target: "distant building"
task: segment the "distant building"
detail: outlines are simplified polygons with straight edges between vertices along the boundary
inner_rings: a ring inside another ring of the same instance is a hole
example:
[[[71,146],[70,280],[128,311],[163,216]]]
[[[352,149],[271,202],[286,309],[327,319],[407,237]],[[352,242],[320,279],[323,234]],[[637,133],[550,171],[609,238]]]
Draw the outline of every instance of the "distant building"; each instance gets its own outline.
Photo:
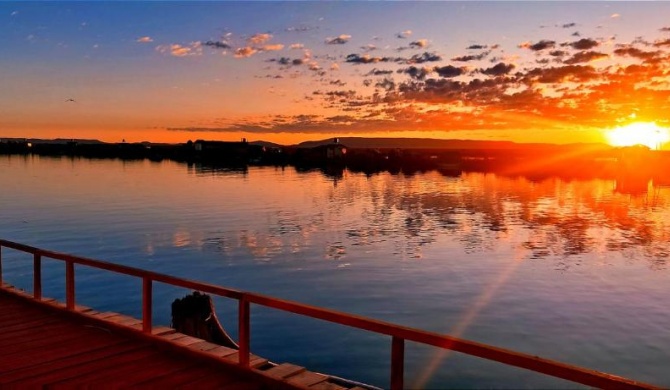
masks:
[[[322,145],[307,149],[301,149],[299,157],[300,161],[311,165],[316,164],[337,164],[344,163],[344,160],[347,153],[347,147],[339,143],[339,139],[334,138],[332,143]]]
[[[250,145],[244,137],[240,142],[216,141],[196,140],[193,144],[193,149],[198,157],[203,160],[242,163],[246,163],[251,159],[259,158],[263,152],[263,147],[258,145]]]

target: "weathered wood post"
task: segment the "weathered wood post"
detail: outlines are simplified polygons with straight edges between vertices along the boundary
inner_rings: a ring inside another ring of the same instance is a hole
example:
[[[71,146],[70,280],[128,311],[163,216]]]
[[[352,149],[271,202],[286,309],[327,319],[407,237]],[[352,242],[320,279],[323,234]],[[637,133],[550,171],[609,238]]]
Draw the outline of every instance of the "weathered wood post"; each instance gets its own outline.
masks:
[[[239,349],[238,346],[222,327],[216,315],[213,302],[209,295],[195,291],[181,299],[176,299],[172,304],[172,322],[171,326],[179,332],[230,348]]]

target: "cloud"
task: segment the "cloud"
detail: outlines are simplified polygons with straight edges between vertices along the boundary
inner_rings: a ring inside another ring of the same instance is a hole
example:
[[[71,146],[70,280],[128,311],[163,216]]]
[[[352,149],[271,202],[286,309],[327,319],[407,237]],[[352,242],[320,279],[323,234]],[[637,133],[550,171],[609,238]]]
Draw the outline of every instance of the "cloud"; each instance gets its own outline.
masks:
[[[337,37],[328,37],[325,42],[327,44],[344,44],[348,42],[351,38],[351,35],[343,34],[342,34]]]
[[[237,58],[246,58],[250,57],[258,52],[258,50],[252,47],[249,46],[236,49],[235,52],[234,56]]]
[[[180,44],[162,45],[157,46],[156,50],[164,54],[169,54],[177,57],[196,56],[202,54],[202,44],[199,42],[193,42],[186,46]]]
[[[396,37],[402,39],[404,39],[412,35],[412,30],[407,30],[400,32],[396,34]]]
[[[564,61],[564,63],[569,64],[585,63],[609,57],[607,54],[593,51],[584,51],[577,53],[567,60]]]
[[[336,71],[340,69],[340,67],[338,63],[332,63],[330,67],[330,70]]]
[[[222,49],[227,50],[232,48],[227,42],[219,41],[207,41],[203,43],[206,46],[218,49]]]
[[[281,50],[285,47],[284,46],[283,44],[272,44],[270,45],[266,45],[259,49],[259,51],[276,51]]]
[[[384,79],[375,83],[375,88],[380,88],[386,91],[391,91],[395,89],[396,85],[394,81],[392,79],[388,78],[384,78]]]
[[[288,57],[281,57],[278,59],[271,59],[267,61],[272,62],[276,62],[281,65],[286,66],[297,66],[305,64],[309,62],[309,58],[297,58],[293,59]]]
[[[393,74],[393,71],[391,70],[380,70],[375,68],[366,74],[366,76],[375,76],[388,75]]]
[[[507,74],[512,71],[515,67],[515,65],[513,64],[507,64],[500,62],[494,66],[486,69],[480,69],[479,71],[484,74],[491,76],[499,76]]]
[[[18,15],[19,13],[18,11],[14,11],[10,13],[10,17],[11,15],[12,17]]]
[[[146,43],[153,42],[153,40],[152,38],[148,36],[144,36],[137,39],[136,42],[142,43]]]
[[[571,43],[568,45],[574,49],[583,50],[588,50],[593,48],[599,46],[599,42],[595,40],[586,38],[584,38],[577,41]]]
[[[659,29],[659,31],[664,32],[670,32],[670,27],[663,27]]]
[[[474,44],[469,46],[465,49],[471,50],[475,50],[486,49],[487,47],[486,45]]]
[[[653,44],[653,46],[657,47],[670,46],[670,39],[664,39],[666,40],[655,41]]]
[[[252,45],[259,45],[264,43],[271,39],[273,37],[271,34],[267,33],[258,33],[251,36],[248,40],[249,44]]]
[[[350,54],[345,58],[345,62],[350,63],[362,64],[366,64],[382,62],[387,62],[394,61],[394,59],[387,57],[374,57],[367,54],[362,55],[356,54]]]
[[[557,83],[567,81],[574,81],[581,82],[590,81],[601,77],[599,73],[592,66],[580,65],[567,65],[562,67],[542,68],[537,68],[527,71],[523,77],[524,82]]]
[[[640,59],[646,61],[651,61],[660,60],[661,54],[663,54],[659,51],[652,51],[654,52],[644,51],[639,49],[631,46],[623,46],[625,47],[620,47],[614,50],[614,54],[621,56],[628,56]]]
[[[309,31],[315,29],[319,28],[318,27],[314,27],[303,25],[302,26],[288,27],[285,30],[285,31],[290,32],[304,32]]]
[[[549,55],[555,57],[562,57],[569,54],[568,53],[568,52],[561,50],[553,50],[549,52]]]
[[[361,50],[362,50],[365,52],[370,52],[376,50],[378,50],[377,49],[376,45],[372,44],[366,44],[368,45],[361,46]]]
[[[420,39],[416,41],[410,42],[409,47],[412,48],[424,48],[428,46],[428,40],[426,39]]]
[[[614,13],[609,17],[614,18],[620,18],[621,15],[617,13]]]
[[[481,60],[488,56],[490,54],[490,50],[476,55],[466,55],[452,58],[451,60],[453,61],[460,62],[468,62],[477,60]]]
[[[433,52],[425,52],[419,55],[414,55],[410,58],[405,61],[409,64],[419,64],[427,62],[434,62],[442,60],[442,57],[437,54]]]
[[[439,67],[435,67],[434,70],[441,77],[446,78],[450,78],[459,76],[463,74],[464,70],[461,68],[450,65],[446,65],[448,66]]]
[[[576,23],[572,22],[571,23],[567,23],[562,25],[562,28],[571,28],[576,26]]]
[[[533,44],[529,42],[525,42],[520,44],[519,47],[521,48],[525,48],[529,49],[533,51],[539,51],[544,50],[550,48],[554,48],[556,43],[555,41],[547,40],[542,40],[538,42]]]
[[[403,74],[408,74],[411,78],[421,80],[425,79],[425,77],[433,71],[433,69],[422,67],[421,68],[413,66],[404,69],[400,69],[396,72]]]
[[[304,49],[304,44],[298,43],[294,43],[289,46],[289,48],[293,50],[298,49]]]
[[[322,70],[318,63],[314,61],[310,61],[308,65],[309,70],[316,71]]]

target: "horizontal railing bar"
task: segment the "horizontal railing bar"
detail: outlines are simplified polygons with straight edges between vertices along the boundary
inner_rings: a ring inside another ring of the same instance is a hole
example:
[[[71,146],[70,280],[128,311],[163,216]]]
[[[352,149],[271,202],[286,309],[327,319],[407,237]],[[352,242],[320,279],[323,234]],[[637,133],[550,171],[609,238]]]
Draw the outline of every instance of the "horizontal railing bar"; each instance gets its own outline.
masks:
[[[243,292],[206,283],[179,278],[131,267],[37,248],[0,239],[0,247],[6,247],[33,254],[142,278],[240,300],[259,305],[347,326],[433,346],[487,359],[587,385],[602,388],[633,389],[656,389],[657,387],[644,383],[539,357],[462,339],[394,324],[361,316],[253,293]]]
[[[246,293],[246,298],[252,303],[317,319],[383,334],[419,343],[442,348],[526,369],[583,384],[600,388],[647,389],[656,387],[640,382],[543,358],[475,342],[452,337],[351,314],[271,297],[253,293]]]
[[[180,278],[132,267],[63,253],[37,248],[0,239],[0,246],[2,246],[29,253],[42,255],[41,256],[63,261],[69,261],[73,263],[137,277],[150,279],[154,281],[209,293],[229,298],[240,299],[242,295],[241,291],[227,288],[207,283]]]

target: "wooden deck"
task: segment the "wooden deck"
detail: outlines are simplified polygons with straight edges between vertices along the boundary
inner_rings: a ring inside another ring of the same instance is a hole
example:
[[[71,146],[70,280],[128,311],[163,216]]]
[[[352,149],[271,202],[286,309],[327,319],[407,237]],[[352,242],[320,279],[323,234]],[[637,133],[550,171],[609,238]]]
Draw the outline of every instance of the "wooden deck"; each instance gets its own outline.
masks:
[[[252,355],[251,362],[258,372],[241,370],[236,367],[238,352],[178,333],[168,328],[156,328],[148,338],[139,332],[125,331],[119,326],[141,327],[141,321],[113,313],[100,313],[87,309],[80,309],[86,313],[65,313],[54,301],[34,302],[28,297],[17,296],[5,285],[0,291],[0,388],[30,389],[35,388],[124,388],[271,389],[280,388],[345,389],[327,381],[327,376],[308,372],[304,368],[290,364],[272,365],[265,360]],[[90,316],[91,322],[78,316]]]
[[[446,335],[412,328],[320,307],[172,276],[122,265],[51,251],[0,239],[0,303],[7,306],[0,306],[0,388],[55,387],[91,384],[96,387],[164,387],[301,389],[312,390],[360,390],[371,386],[312,372],[289,363],[275,364],[251,353],[251,307],[260,306],[375,333],[390,340],[390,390],[404,389],[405,343],[410,342],[458,352],[597,388],[643,390],[660,389],[654,385],[552,360]],[[234,300],[238,303],[238,351],[178,333],[169,328],[155,327],[152,320],[154,283],[160,283]],[[80,267],[89,267],[141,279],[142,319],[137,319],[114,313],[102,313],[78,306],[76,297],[75,270]],[[33,286],[31,294],[3,283],[3,252],[4,248],[30,254],[33,258]],[[65,262],[65,303],[42,297],[42,260]],[[193,370],[199,374],[192,377]]]

